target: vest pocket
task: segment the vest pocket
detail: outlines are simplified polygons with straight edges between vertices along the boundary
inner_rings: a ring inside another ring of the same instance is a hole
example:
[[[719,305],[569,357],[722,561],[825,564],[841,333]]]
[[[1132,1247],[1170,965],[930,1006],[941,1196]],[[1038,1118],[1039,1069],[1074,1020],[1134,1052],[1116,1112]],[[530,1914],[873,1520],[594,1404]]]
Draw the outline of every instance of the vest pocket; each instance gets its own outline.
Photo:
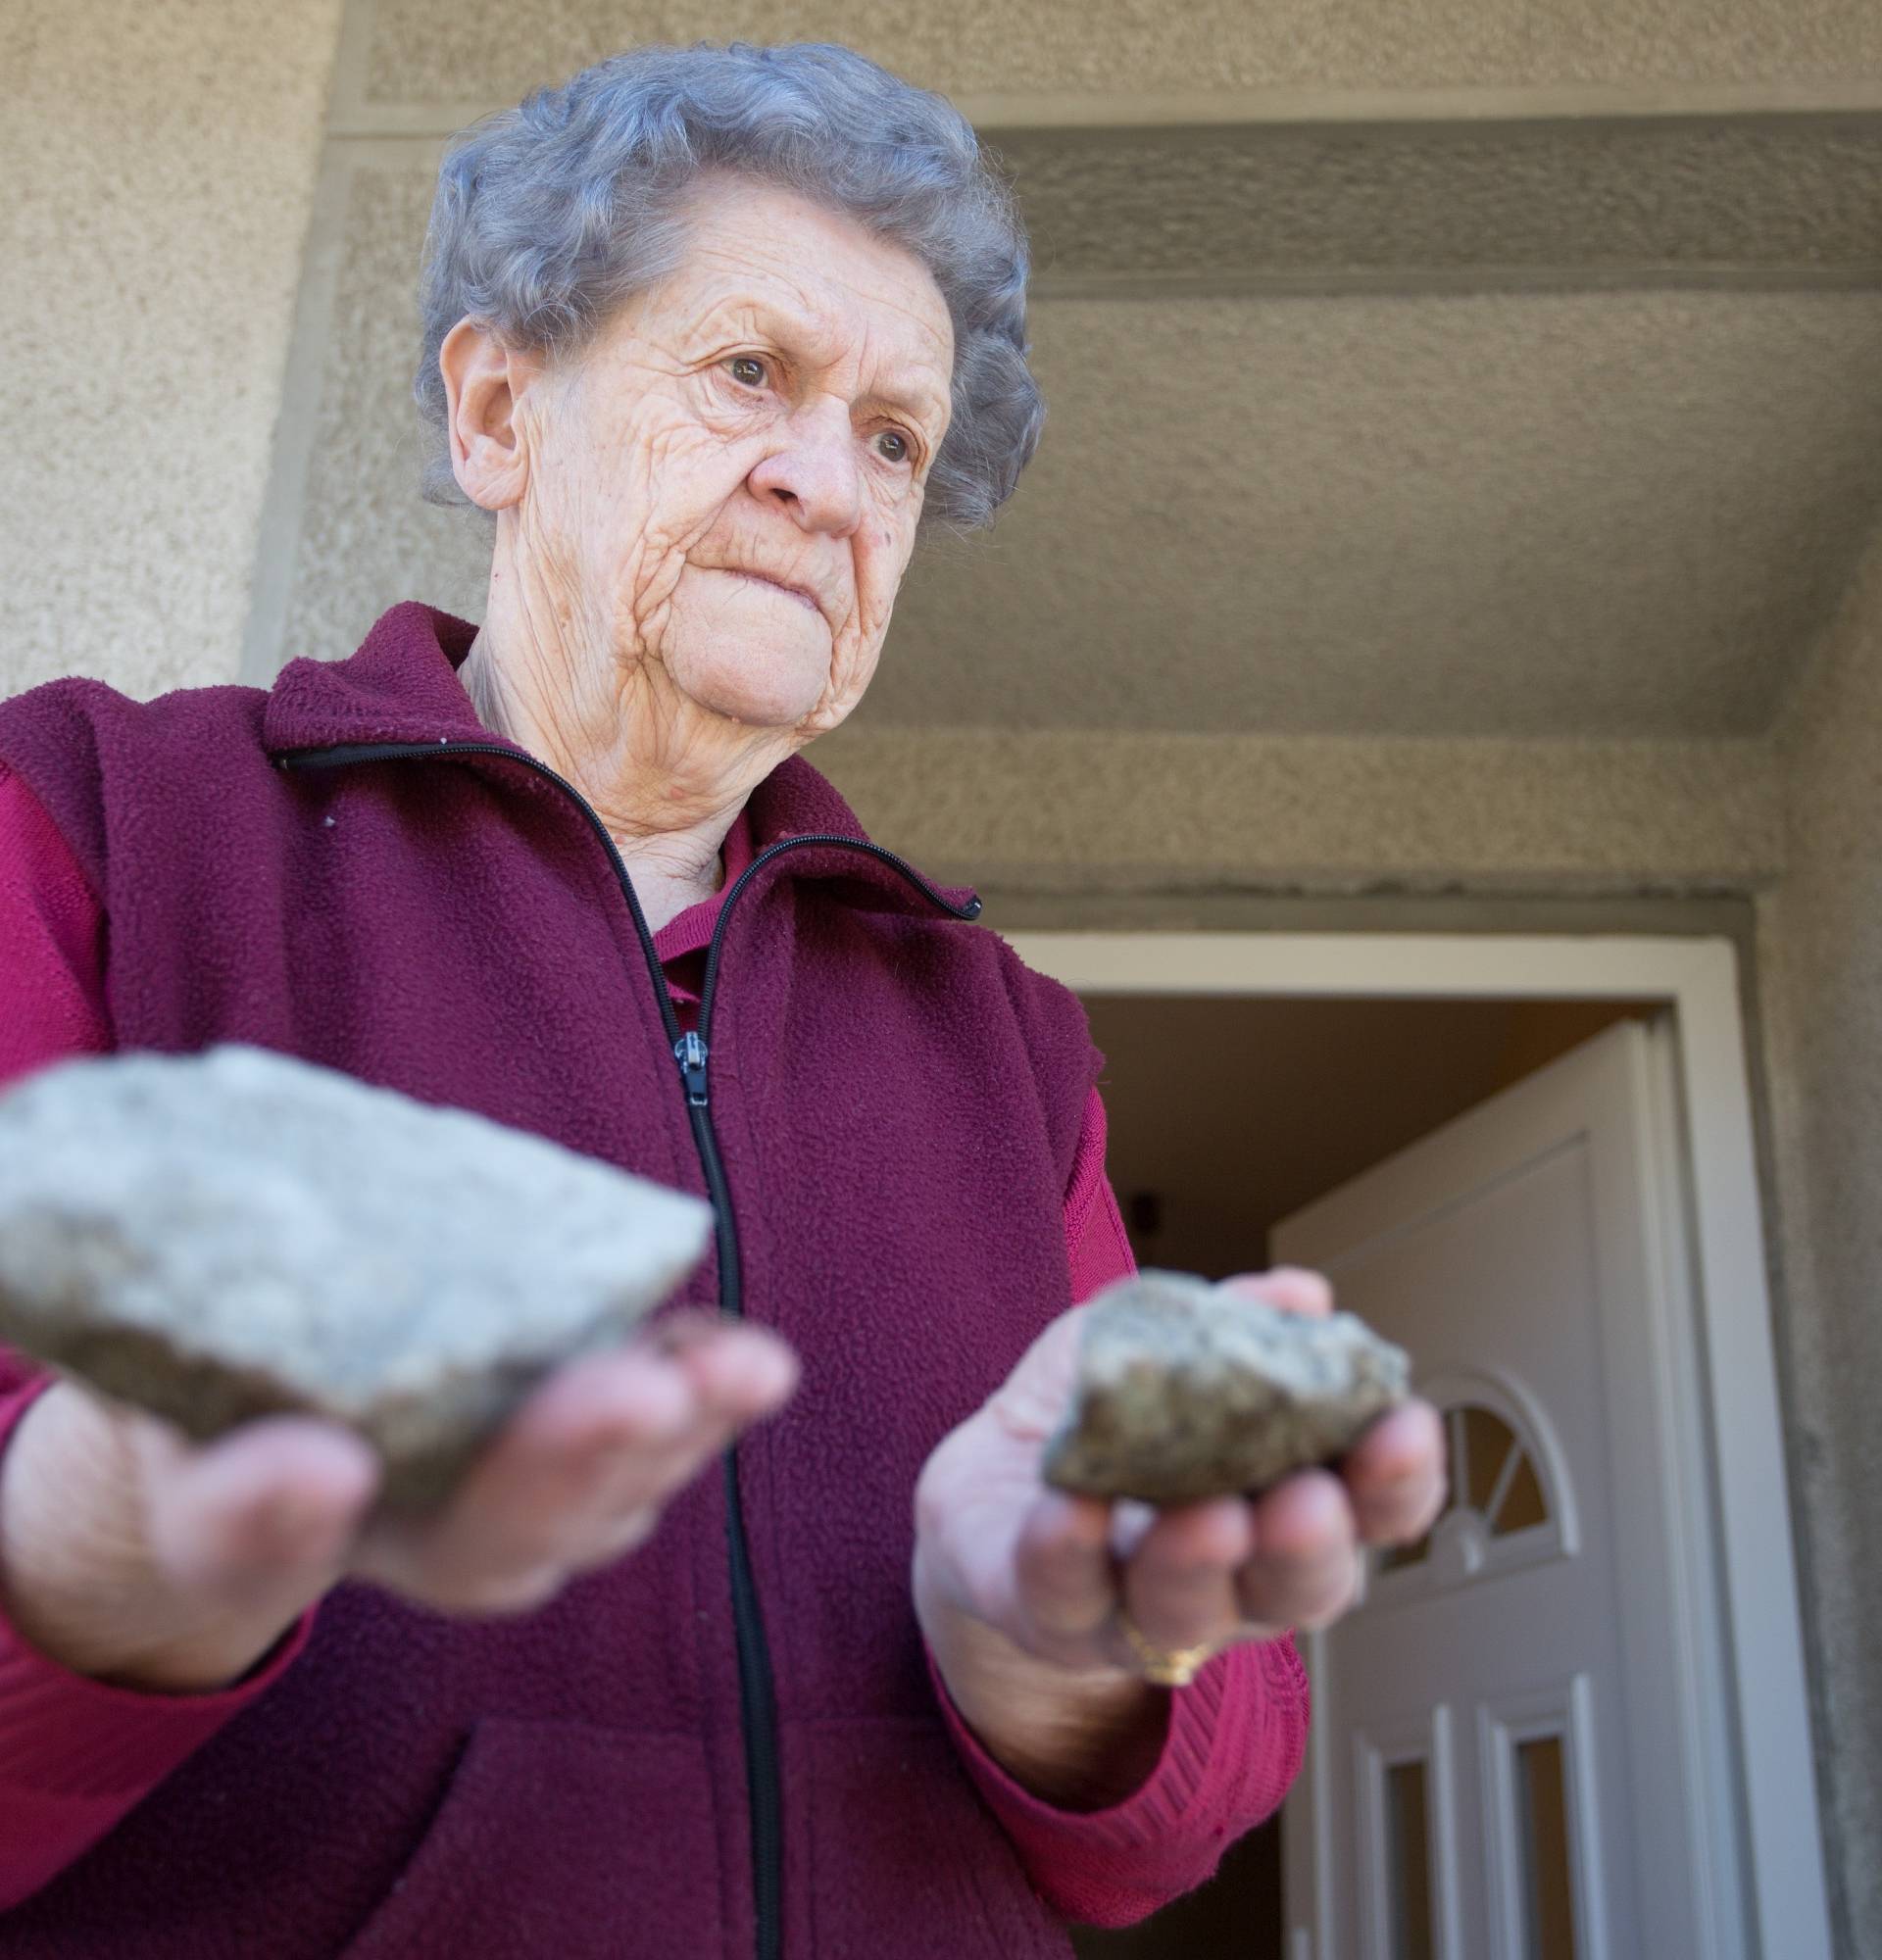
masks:
[[[810,1932],[808,1952],[822,1960],[1071,1960],[1070,1937],[1033,1891],[1010,1840],[979,1798],[938,1720],[883,1718],[790,1725],[785,1729],[787,1819],[792,1811],[795,1767],[809,1795],[801,1825],[805,1881],[800,1901],[786,1900],[789,1922]]]
[[[722,1951],[717,1844],[709,1769],[701,1740],[690,1735],[606,1730],[577,1723],[487,1718],[475,1726],[430,1828],[404,1872],[344,1953],[344,1960],[518,1960],[552,1954],[559,1960],[619,1960],[622,1954],[660,1954],[664,1960],[719,1960]]]

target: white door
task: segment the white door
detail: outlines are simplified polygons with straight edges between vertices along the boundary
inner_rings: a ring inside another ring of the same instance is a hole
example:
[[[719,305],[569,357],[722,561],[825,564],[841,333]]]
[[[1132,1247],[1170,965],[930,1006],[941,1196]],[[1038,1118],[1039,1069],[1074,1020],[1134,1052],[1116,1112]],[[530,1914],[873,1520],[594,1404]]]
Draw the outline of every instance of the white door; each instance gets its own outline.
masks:
[[[1275,1259],[1327,1270],[1346,1304],[1411,1351],[1418,1387],[1446,1412],[1453,1485],[1450,1507],[1424,1544],[1374,1563],[1361,1606],[1308,1648],[1316,1701],[1310,1766],[1287,1813],[1290,1960],[1731,1960],[1745,1953],[1734,1846],[1736,1774],[1722,1709],[1718,1607],[1705,1527],[1706,1455],[1696,1417],[1669,1035],[1628,1021],[1283,1222],[1270,1247]]]

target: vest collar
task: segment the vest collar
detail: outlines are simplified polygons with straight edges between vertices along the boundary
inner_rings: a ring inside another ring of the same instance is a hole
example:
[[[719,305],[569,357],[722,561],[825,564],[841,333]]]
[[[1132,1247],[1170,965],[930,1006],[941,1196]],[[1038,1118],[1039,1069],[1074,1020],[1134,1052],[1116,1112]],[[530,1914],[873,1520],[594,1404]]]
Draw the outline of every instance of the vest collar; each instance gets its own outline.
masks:
[[[481,724],[458,673],[477,631],[475,624],[420,602],[402,602],[381,614],[357,652],[340,662],[299,657],[283,666],[266,701],[263,741],[271,757],[349,745],[387,743],[454,744],[470,742],[516,749]],[[791,837],[825,835],[867,842],[867,832],[837,789],[799,756],[786,760],[754,791],[748,806],[754,851]],[[784,859],[795,876],[865,877],[898,905],[907,894],[899,879],[871,877],[856,853],[805,849]],[[947,896],[962,904],[973,896],[965,888],[947,888]]]
[[[264,742],[272,755],[356,744],[497,740],[480,723],[457,672],[478,630],[472,623],[423,604],[407,601],[381,614],[355,655],[337,662],[299,657],[283,666],[269,695],[264,715]]]

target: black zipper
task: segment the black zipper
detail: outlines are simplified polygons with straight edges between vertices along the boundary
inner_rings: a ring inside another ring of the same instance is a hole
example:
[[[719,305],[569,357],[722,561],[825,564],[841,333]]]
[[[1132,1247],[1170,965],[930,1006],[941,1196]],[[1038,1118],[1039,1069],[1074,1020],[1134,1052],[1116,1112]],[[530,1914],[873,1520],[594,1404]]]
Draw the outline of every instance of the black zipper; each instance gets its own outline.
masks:
[[[697,1032],[682,1035],[647,919],[616,842],[593,807],[566,777],[520,750],[492,743],[450,742],[387,743],[335,746],[277,758],[282,768],[321,768],[387,760],[487,756],[519,762],[558,787],[575,805],[603,844],[627,906],[654,985],[656,1000],[681,1079],[687,1113],[715,1215],[721,1315],[743,1319],[742,1265],[733,1209],[711,1113],[708,1075],[711,1028],[725,932],[734,906],[760,871],[790,850],[832,847],[867,856],[887,865],[937,908],[965,921],[976,918],[983,907],[976,897],[958,906],[898,856],[873,843],[836,834],[810,834],[779,840],[759,853],[725,894],[708,949]],[[774,1682],[745,1530],[735,1444],[723,1457],[729,1565],[749,1801],[757,1960],[778,1960],[781,1947],[781,1800]]]

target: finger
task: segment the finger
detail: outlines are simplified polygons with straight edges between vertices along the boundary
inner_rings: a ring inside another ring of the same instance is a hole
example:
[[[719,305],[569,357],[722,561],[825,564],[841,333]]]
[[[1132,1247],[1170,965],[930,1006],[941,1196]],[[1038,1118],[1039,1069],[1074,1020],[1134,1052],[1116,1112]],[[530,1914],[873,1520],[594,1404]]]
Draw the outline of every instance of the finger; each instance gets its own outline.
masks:
[[[664,1358],[677,1368],[693,1394],[692,1417],[665,1437],[649,1436],[641,1426],[605,1424],[570,1462],[558,1514],[578,1535],[589,1519],[601,1523],[603,1555],[619,1555],[615,1547],[640,1541],[652,1523],[641,1515],[690,1481],[753,1420],[775,1409],[793,1391],[799,1374],[796,1356],[768,1331],[708,1323],[694,1326]],[[584,1565],[594,1562],[591,1532],[578,1544],[577,1554]]]
[[[357,1571],[451,1612],[516,1612],[540,1601],[572,1572],[594,1567],[646,1540],[666,1499],[726,1446],[738,1429],[789,1394],[797,1364],[782,1343],[763,1330],[720,1325],[683,1329],[669,1343],[642,1344],[567,1365],[536,1390],[472,1468],[440,1514],[382,1518],[360,1551]]]
[[[441,1577],[434,1585],[430,1602],[448,1611],[497,1617],[530,1610],[551,1598],[575,1577],[606,1567],[642,1545],[657,1527],[661,1513],[657,1505],[648,1505],[609,1519],[589,1521],[567,1544],[554,1544],[535,1561],[499,1569],[469,1569],[458,1575]]]
[[[1109,1507],[1103,1500],[1050,1490],[1032,1503],[1020,1528],[1014,1553],[1014,1581],[1018,1614],[1041,1656],[1081,1664],[1095,1658],[1115,1613],[1118,1595],[1111,1550]]]
[[[732,1444],[737,1431],[731,1423],[702,1419],[673,1443],[656,1449],[632,1442],[600,1447],[577,1458],[559,1485],[555,1504],[545,1523],[546,1541],[584,1564],[595,1562],[594,1545],[615,1545],[629,1520],[646,1515],[648,1531],[666,1504]]]
[[[675,1355],[710,1338],[725,1325],[724,1316],[697,1308],[680,1308],[667,1311],[643,1327],[636,1338],[640,1345],[661,1354]]]
[[[705,1407],[741,1427],[776,1411],[796,1390],[800,1372],[797,1356],[779,1337],[765,1327],[720,1323],[687,1344],[676,1357]]]
[[[1237,1575],[1256,1547],[1253,1506],[1240,1498],[1222,1498],[1164,1511],[1144,1536],[1122,1576],[1124,1605],[1136,1629],[1153,1644],[1172,1648],[1225,1645],[1234,1640],[1243,1622]]]
[[[151,1451],[160,1460],[148,1486],[148,1526],[153,1556],[167,1576],[184,1586],[205,1589],[229,1601],[244,1600],[312,1572],[338,1566],[377,1489],[381,1467],[370,1446],[347,1430],[309,1418],[284,1416],[252,1422],[205,1448]]]
[[[486,1454],[492,1467],[516,1461],[569,1459],[623,1443],[658,1447],[674,1441],[699,1417],[698,1398],[685,1368],[673,1359],[639,1348],[625,1348],[584,1358],[556,1370],[524,1400]]]
[[[1353,1512],[1341,1482],[1327,1471],[1310,1470],[1297,1473],[1261,1497],[1254,1506],[1255,1551],[1240,1575],[1239,1592],[1244,1619],[1268,1628],[1313,1628],[1327,1624],[1349,1605],[1359,1583],[1359,1560]]]
[[[569,1364],[536,1390],[474,1463],[438,1512],[383,1516],[363,1551],[365,1574],[425,1598],[434,1584],[462,1598],[467,1585],[520,1572],[553,1559],[569,1520],[586,1516],[589,1498],[602,1479],[625,1476],[627,1463],[651,1477],[704,1421],[685,1374],[669,1361],[641,1350],[621,1350]]]
[[[795,1382],[796,1364],[788,1349],[768,1332],[721,1326],[690,1329],[670,1354],[638,1347],[570,1364],[539,1389],[467,1479],[431,1547],[417,1546],[434,1584],[470,1565],[482,1576],[546,1562],[582,1570],[605,1559],[615,1546],[644,1540],[666,1499],[697,1475],[752,1416],[774,1404]]]
[[[1341,1467],[1362,1539],[1370,1544],[1412,1543],[1424,1535],[1442,1509],[1446,1494],[1445,1451],[1442,1422],[1429,1403],[1414,1399],[1385,1414],[1369,1427],[1348,1454]]]
[[[1156,1506],[1135,1498],[1122,1497],[1112,1500],[1110,1545],[1114,1560],[1120,1567],[1128,1563],[1163,1514]]]
[[[651,1538],[663,1515],[660,1504],[646,1504],[601,1518],[590,1525],[579,1544],[571,1547],[560,1561],[565,1573],[579,1574],[603,1568],[638,1549]]]
[[[1297,1267],[1281,1266],[1264,1273],[1238,1274],[1219,1283],[1224,1289],[1258,1298],[1284,1311],[1300,1314],[1306,1317],[1327,1317],[1334,1311],[1334,1296],[1330,1282],[1320,1273]]]

